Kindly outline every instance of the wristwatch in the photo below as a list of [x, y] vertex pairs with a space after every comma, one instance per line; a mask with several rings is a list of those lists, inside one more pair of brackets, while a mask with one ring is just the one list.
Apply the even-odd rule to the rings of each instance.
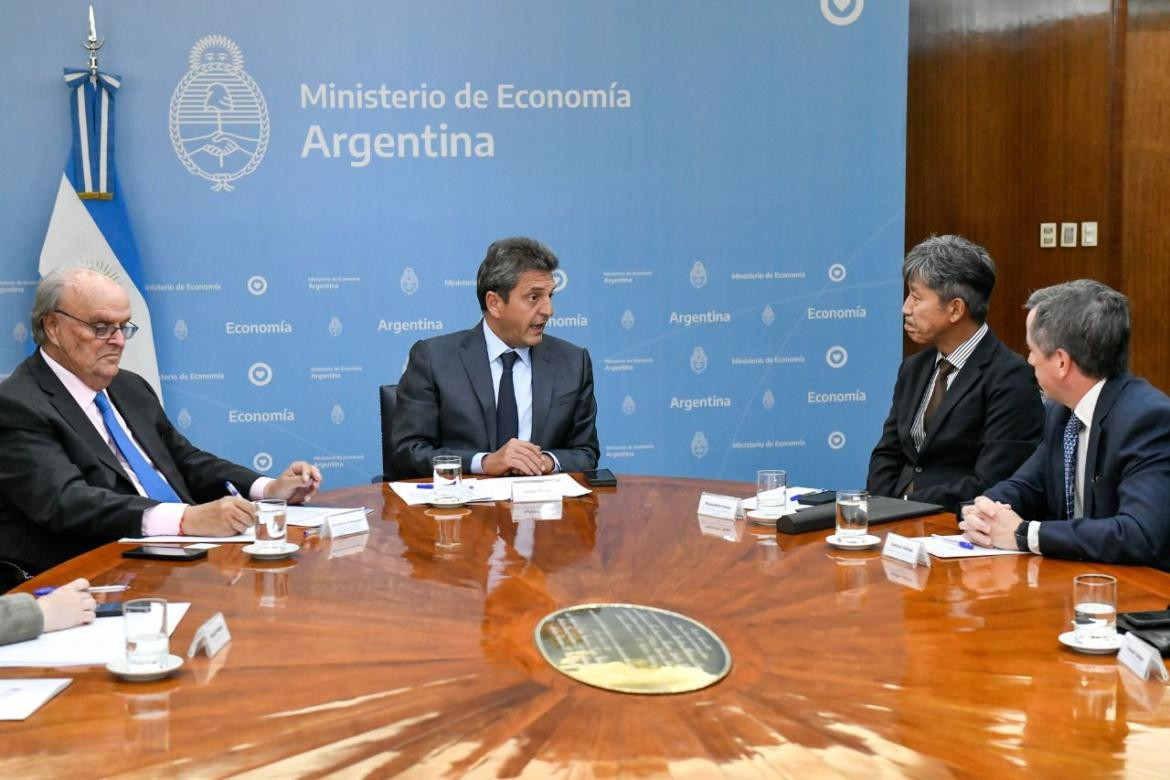
[[1025, 552], [1029, 551], [1028, 540], [1028, 533], [1029, 525], [1028, 521], [1024, 520], [1017, 525], [1014, 533], [1017, 550]]

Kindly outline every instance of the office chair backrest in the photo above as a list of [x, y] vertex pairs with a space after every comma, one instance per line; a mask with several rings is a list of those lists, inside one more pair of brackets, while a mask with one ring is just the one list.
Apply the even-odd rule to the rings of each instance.
[[379, 387], [379, 394], [381, 429], [381, 443], [383, 472], [379, 479], [374, 481], [392, 481], [392, 442], [393, 420], [397, 403], [397, 384], [386, 384]]

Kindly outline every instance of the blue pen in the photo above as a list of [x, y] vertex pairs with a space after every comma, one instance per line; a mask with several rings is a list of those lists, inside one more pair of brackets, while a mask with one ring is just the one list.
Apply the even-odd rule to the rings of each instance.
[[422, 489], [424, 490], [433, 489], [433, 483], [418, 483], [415, 485], [417, 489]]
[[[85, 590], [90, 593], [105, 593], [122, 592], [128, 590], [129, 586], [123, 585], [106, 585], [104, 586], [91, 586]], [[34, 589], [34, 596], [38, 598], [48, 595], [58, 588], [55, 586], [47, 586]]]
[[225, 481], [225, 486], [228, 492], [231, 496], [238, 497], [242, 497], [237, 489], [234, 484], [229, 481]]
[[958, 546], [964, 549], [973, 550], [975, 547], [973, 543], [965, 540], [959, 540], [953, 539], [937, 534], [932, 534], [933, 537]]

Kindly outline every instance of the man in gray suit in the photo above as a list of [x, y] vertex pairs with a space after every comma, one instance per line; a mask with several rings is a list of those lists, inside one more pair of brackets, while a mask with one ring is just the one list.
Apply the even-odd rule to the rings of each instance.
[[491, 475], [536, 475], [596, 468], [599, 453], [591, 360], [586, 350], [544, 333], [553, 312], [554, 270], [559, 266], [556, 256], [539, 242], [526, 238], [509, 238], [491, 244], [477, 274], [477, 293], [483, 317], [474, 328], [417, 342], [412, 348], [406, 370], [398, 386], [392, 437], [394, 476], [430, 476], [433, 455], [459, 455], [466, 473]]

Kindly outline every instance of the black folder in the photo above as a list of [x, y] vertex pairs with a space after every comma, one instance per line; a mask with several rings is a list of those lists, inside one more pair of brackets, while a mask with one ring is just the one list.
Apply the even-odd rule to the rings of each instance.
[[[871, 495], [868, 500], [869, 525], [907, 518], [938, 513], [944, 510], [941, 505]], [[818, 506], [814, 506], [780, 517], [776, 526], [779, 533], [795, 534], [832, 528], [835, 526], [835, 503], [828, 503]]]

